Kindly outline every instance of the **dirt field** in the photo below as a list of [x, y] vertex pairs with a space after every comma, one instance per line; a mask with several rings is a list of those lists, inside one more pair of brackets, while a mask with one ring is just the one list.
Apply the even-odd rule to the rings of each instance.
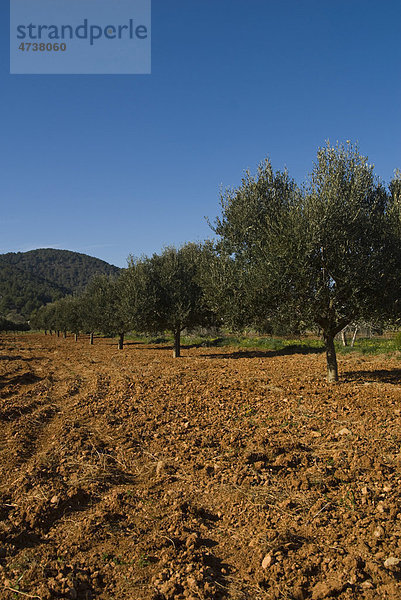
[[170, 349], [130, 342], [122, 352], [109, 340], [97, 340], [92, 348], [86, 341], [29, 335], [4, 336], [0, 343], [0, 599], [49, 598], [118, 600], [281, 599], [401, 599], [401, 358], [349, 356], [340, 359], [341, 382], [330, 386], [324, 381], [324, 354], [283, 355], [271, 352], [200, 348], [184, 349], [182, 358], [173, 360]]

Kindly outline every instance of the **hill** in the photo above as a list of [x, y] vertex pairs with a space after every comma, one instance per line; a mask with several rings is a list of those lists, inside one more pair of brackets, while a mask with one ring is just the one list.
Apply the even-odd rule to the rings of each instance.
[[0, 315], [15, 318], [19, 316], [28, 318], [34, 309], [72, 293], [82, 291], [93, 275], [100, 273], [110, 275], [117, 274], [120, 269], [100, 259], [83, 254], [66, 250], [48, 249], [39, 249], [26, 252], [10, 253], [0, 255]]

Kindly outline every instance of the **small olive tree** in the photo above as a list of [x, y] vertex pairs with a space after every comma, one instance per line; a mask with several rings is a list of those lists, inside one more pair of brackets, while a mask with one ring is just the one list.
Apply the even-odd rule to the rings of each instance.
[[73, 332], [76, 342], [78, 339], [78, 334], [84, 330], [84, 324], [82, 300], [80, 296], [68, 296], [58, 301], [60, 304], [64, 327], [64, 331], [67, 330]]
[[168, 247], [160, 255], [155, 254], [150, 258], [144, 258], [137, 260], [131, 259], [125, 280], [126, 308], [126, 313], [134, 328], [141, 331], [156, 332], [170, 329], [174, 336], [174, 343], [173, 356], [179, 358], [181, 350], [181, 333], [183, 329], [201, 325], [207, 325], [213, 321], [213, 312], [205, 305], [203, 289], [198, 279], [198, 275], [203, 250], [201, 244], [189, 243], [179, 248]]
[[86, 329], [91, 332], [90, 341], [93, 342], [93, 332], [97, 330], [107, 335], [118, 334], [118, 349], [122, 350], [124, 343], [124, 337], [129, 328], [122, 306], [123, 298], [123, 288], [122, 281], [123, 273], [117, 277], [102, 275], [95, 275], [90, 282], [81, 298], [84, 324]]
[[43, 329], [46, 335], [48, 330], [50, 334], [52, 330], [57, 328], [56, 305], [55, 301], [42, 306], [33, 312], [30, 318], [31, 327], [35, 329]]

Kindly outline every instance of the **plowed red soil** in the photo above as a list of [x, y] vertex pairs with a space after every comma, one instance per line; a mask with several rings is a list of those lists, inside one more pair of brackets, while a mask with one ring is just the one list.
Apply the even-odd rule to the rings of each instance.
[[325, 359], [323, 354], [293, 354], [229, 349], [185, 348], [181, 359], [172, 359], [170, 348], [131, 343], [119, 352], [111, 340], [96, 340], [92, 348], [86, 341], [28, 334], [2, 337], [0, 347], [0, 598], [155, 600], [252, 599], [401, 599], [401, 358], [349, 356], [340, 360], [341, 382], [331, 386], [324, 381]]

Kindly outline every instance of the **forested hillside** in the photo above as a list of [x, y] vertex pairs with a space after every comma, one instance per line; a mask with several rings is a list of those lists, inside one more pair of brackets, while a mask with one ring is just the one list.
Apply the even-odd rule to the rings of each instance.
[[9, 253], [0, 255], [0, 315], [4, 316], [16, 314], [28, 318], [32, 311], [44, 304], [51, 302], [71, 293], [82, 291], [94, 274], [115, 274], [119, 272], [118, 268], [94, 257], [66, 250], [46, 249], [39, 249], [23, 253]]

